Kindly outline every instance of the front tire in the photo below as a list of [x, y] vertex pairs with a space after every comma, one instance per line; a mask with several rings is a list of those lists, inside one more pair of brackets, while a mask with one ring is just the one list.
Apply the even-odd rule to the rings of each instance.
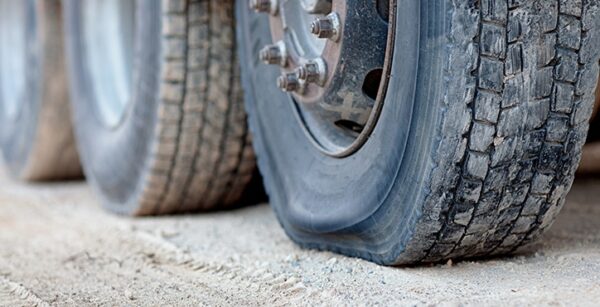
[[248, 11], [245, 0], [237, 0], [238, 32], [246, 102], [260, 167], [271, 202], [287, 234], [301, 246], [334, 251], [390, 265], [509, 253], [536, 238], [551, 225], [571, 186], [586, 135], [594, 99], [594, 88], [597, 79], [600, 31], [598, 1], [528, 1], [521, 4], [511, 1], [392, 1], [390, 20], [394, 21], [393, 55], [386, 96], [376, 126], [360, 149], [345, 157], [328, 155], [317, 147], [297, 116], [298, 102], [278, 89], [273, 82], [280, 73], [279, 69], [257, 63], [259, 47], [272, 43], [269, 17]]

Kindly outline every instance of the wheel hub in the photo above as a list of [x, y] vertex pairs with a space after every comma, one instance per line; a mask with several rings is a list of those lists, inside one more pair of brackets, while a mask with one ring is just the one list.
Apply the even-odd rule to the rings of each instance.
[[260, 53], [260, 60], [267, 64], [279, 66], [282, 74], [275, 82], [279, 88], [291, 95], [302, 123], [320, 148], [329, 154], [344, 155], [363, 131], [369, 119], [376, 101], [384, 65], [388, 27], [385, 16], [381, 16], [375, 1], [352, 0], [250, 0], [250, 7], [260, 13], [269, 14], [272, 44], [264, 47]]

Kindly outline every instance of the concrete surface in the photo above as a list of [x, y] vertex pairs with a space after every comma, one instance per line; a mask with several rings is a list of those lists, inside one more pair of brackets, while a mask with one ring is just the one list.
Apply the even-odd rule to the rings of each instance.
[[113, 216], [102, 210], [84, 183], [71, 183], [27, 185], [14, 182], [0, 174], [0, 305], [160, 305], [345, 305], [523, 305], [593, 305], [600, 302], [600, 180], [579, 181], [575, 186], [567, 205], [553, 228], [541, 241], [514, 257], [411, 268], [390, 268], [325, 252], [301, 250], [286, 238], [269, 207], [263, 205], [227, 212], [178, 217], [131, 219]]

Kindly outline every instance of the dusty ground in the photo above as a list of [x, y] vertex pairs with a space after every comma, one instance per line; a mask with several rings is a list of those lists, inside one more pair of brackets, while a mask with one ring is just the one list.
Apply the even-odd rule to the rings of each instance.
[[285, 237], [269, 207], [262, 205], [230, 212], [179, 217], [139, 219], [135, 220], [113, 216], [102, 211], [84, 183], [25, 185], [13, 182], [0, 174], [0, 305], [155, 305], [162, 304], [185, 305], [288, 305], [417, 305], [536, 305], [540, 304], [591, 305], [600, 301], [600, 180], [578, 182], [556, 224], [542, 241], [517, 257], [414, 268], [389, 268], [329, 253], [300, 250]]

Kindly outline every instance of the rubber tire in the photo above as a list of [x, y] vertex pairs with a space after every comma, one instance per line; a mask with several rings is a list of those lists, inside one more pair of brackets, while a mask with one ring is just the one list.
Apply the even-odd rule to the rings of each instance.
[[570, 188], [585, 140], [593, 105], [600, 47], [600, 14], [597, 0], [479, 1], [452, 0], [396, 1], [394, 54], [388, 90], [378, 123], [366, 144], [352, 156], [340, 159], [324, 155], [313, 146], [297, 119], [290, 96], [278, 90], [274, 81], [280, 73], [277, 67], [263, 65], [255, 60], [259, 49], [270, 42], [268, 17], [248, 11], [245, 0], [237, 0], [238, 38], [246, 105], [259, 165], [273, 207], [287, 234], [302, 247], [330, 250], [388, 265], [443, 261], [447, 259], [506, 254], [533, 240], [549, 227], [562, 206]]
[[68, 88], [63, 46], [61, 3], [57, 0], [28, 0], [19, 2], [26, 7], [26, 28], [26, 42], [29, 53], [26, 60], [26, 93], [17, 112], [12, 116], [0, 113], [0, 144], [5, 163], [10, 174], [17, 178], [34, 181], [82, 178], [82, 173], [74, 139], [70, 117], [71, 113], [68, 96]]
[[255, 167], [250, 135], [247, 131], [239, 81], [239, 71], [235, 51], [233, 4], [229, 1], [205, 0], [193, 1], [175, 0], [161, 1], [157, 0], [137, 1], [135, 34], [136, 40], [133, 87], [133, 94], [126, 116], [116, 128], [108, 128], [100, 122], [94, 111], [94, 85], [90, 81], [90, 72], [84, 64], [85, 46], [82, 42], [80, 0], [66, 1], [66, 25], [70, 58], [76, 134], [86, 176], [108, 209], [117, 213], [131, 215], [149, 215], [175, 213], [228, 207], [238, 201], [250, 179]]

